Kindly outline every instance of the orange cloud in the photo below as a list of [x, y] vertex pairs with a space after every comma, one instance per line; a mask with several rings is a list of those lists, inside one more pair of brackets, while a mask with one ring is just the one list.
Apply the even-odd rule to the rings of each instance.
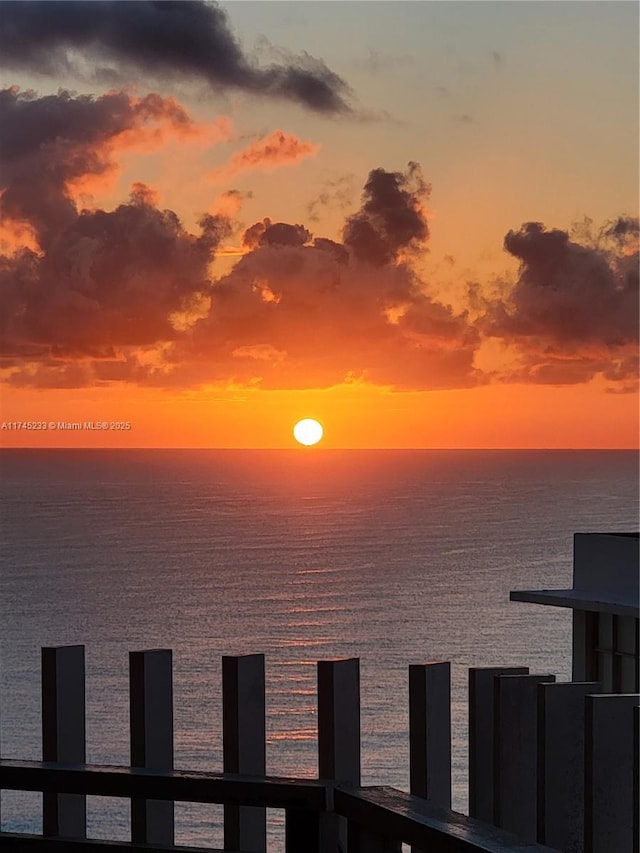
[[29, 222], [4, 219], [0, 223], [0, 255], [11, 255], [25, 248], [37, 253], [38, 247], [37, 234]]
[[216, 169], [209, 173], [209, 177], [216, 182], [222, 182], [246, 171], [256, 170], [271, 171], [280, 167], [297, 163], [316, 154], [320, 146], [309, 141], [302, 141], [296, 135], [287, 133], [281, 130], [276, 130], [268, 136], [258, 140], [234, 155], [226, 166]]
[[121, 172], [121, 162], [124, 156], [153, 154], [171, 142], [207, 149], [230, 138], [233, 131], [233, 123], [227, 116], [219, 116], [209, 122], [194, 122], [182, 106], [174, 98], [165, 98], [153, 93], [142, 99], [130, 98], [133, 124], [102, 142], [95, 155], [103, 159], [104, 170], [97, 174], [85, 174], [69, 181], [67, 185], [70, 197], [77, 203], [88, 205], [90, 198], [109, 192]]
[[[194, 326], [191, 342], [199, 359], [213, 357], [220, 364], [228, 361], [226, 330], [234, 329], [235, 357], [245, 356], [245, 361], [237, 365], [233, 375], [239, 378], [261, 376], [262, 386], [271, 388], [324, 387], [342, 382], [346, 376], [361, 377], [377, 384], [403, 388], [469, 386], [483, 380], [472, 367], [478, 337], [462, 315], [455, 315], [451, 310], [426, 296], [408, 267], [375, 268], [358, 262], [343, 264], [328, 252], [312, 246], [294, 247], [261, 247], [245, 257], [231, 274], [214, 287], [211, 315]], [[261, 344], [261, 351], [278, 351], [279, 358], [261, 367], [256, 362], [252, 342]], [[400, 303], [410, 307], [394, 325], [387, 320], [387, 311]], [[274, 298], [265, 299], [265, 292], [274, 294]]]
[[[611, 223], [591, 242], [533, 222], [507, 234], [504, 248], [521, 262], [516, 282], [496, 294], [475, 292], [474, 316], [450, 306], [418, 276], [412, 260], [429, 245], [427, 206], [430, 188], [415, 162], [404, 173], [373, 168], [364, 186], [359, 209], [345, 219], [341, 242], [315, 236], [303, 225], [262, 219], [246, 229], [239, 248], [226, 245], [244, 197], [235, 190], [222, 194], [199, 221], [198, 233], [186, 229], [174, 211], [160, 209], [154, 191], [136, 182], [130, 200], [112, 210], [78, 210], [70, 190], [87, 178], [101, 180], [115, 168], [115, 152], [127, 147], [153, 147], [169, 136], [198, 137], [197, 127], [177, 102], [155, 96], [139, 99], [117, 92], [97, 98], [60, 93], [40, 99], [13, 89], [0, 92], [0, 121], [5, 117], [0, 169], [3, 208], [12, 227], [6, 242], [24, 241], [23, 248], [0, 256], [0, 365], [9, 384], [43, 387], [72, 387], [124, 383], [185, 389], [223, 382], [275, 389], [327, 388], [350, 379], [405, 390], [465, 388], [494, 381], [560, 384], [584, 383], [599, 375], [618, 389], [628, 389], [637, 374], [638, 309], [637, 220], [625, 216]], [[316, 146], [279, 131], [234, 156], [230, 169], [272, 168], [315, 152]], [[229, 272], [212, 281], [211, 262], [217, 254], [243, 255]], [[495, 366], [481, 365], [486, 340], [505, 345], [505, 359]]]
[[63, 90], [54, 95], [38, 98], [34, 92], [22, 92], [15, 86], [0, 91], [0, 124], [3, 128], [3, 147], [0, 171], [3, 218], [18, 222], [29, 222], [38, 239], [39, 247], [45, 248], [55, 232], [72, 223], [77, 215], [77, 199], [111, 183], [118, 170], [116, 152], [125, 151], [152, 152], [171, 137], [211, 144], [230, 135], [232, 125], [224, 118], [198, 126], [176, 100], [152, 93], [140, 99], [123, 92], [110, 92], [99, 97], [74, 95]]

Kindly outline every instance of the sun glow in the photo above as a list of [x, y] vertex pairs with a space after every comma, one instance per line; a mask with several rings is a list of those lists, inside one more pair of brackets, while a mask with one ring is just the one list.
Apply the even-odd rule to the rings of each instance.
[[323, 427], [316, 419], [307, 418], [297, 422], [293, 429], [293, 433], [296, 440], [301, 444], [307, 446], [311, 446], [316, 444], [323, 438]]

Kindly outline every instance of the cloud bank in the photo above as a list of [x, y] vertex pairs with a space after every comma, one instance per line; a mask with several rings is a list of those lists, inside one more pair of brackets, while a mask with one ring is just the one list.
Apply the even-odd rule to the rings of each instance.
[[[5, 382], [42, 388], [126, 382], [181, 388], [229, 381], [267, 388], [316, 388], [360, 380], [404, 390], [464, 388], [492, 381], [567, 384], [602, 376], [617, 390], [631, 390], [637, 379], [638, 311], [638, 220], [624, 215], [604, 225], [597, 234], [569, 232], [529, 221], [505, 234], [504, 249], [520, 263], [516, 279], [498, 296], [474, 295], [473, 313], [454, 309], [438, 296], [437, 282], [424, 282], [414, 263], [429, 248], [430, 231], [427, 204], [431, 189], [417, 163], [409, 163], [405, 171], [370, 170], [357, 209], [345, 215], [340, 241], [316, 234], [305, 224], [261, 219], [247, 227], [236, 221], [244, 196], [233, 189], [223, 193], [193, 229], [187, 229], [176, 212], [160, 208], [152, 189], [136, 183], [128, 200], [112, 209], [81, 209], [80, 200], [90, 183], [114, 177], [122, 150], [152, 151], [173, 137], [187, 143], [204, 135], [212, 143], [230, 136], [230, 125], [221, 119], [206, 126], [196, 124], [178, 101], [155, 94], [138, 97], [118, 91], [99, 96], [76, 96], [63, 91], [43, 97], [13, 87], [0, 92], [0, 182], [5, 252], [0, 258], [0, 366]], [[314, 145], [278, 129], [233, 156], [229, 165], [237, 171], [287, 164], [314, 153]], [[514, 354], [498, 369], [483, 371], [476, 366], [483, 341], [494, 339]], [[231, 237], [242, 244], [243, 255], [225, 274], [217, 274], [215, 259]]]

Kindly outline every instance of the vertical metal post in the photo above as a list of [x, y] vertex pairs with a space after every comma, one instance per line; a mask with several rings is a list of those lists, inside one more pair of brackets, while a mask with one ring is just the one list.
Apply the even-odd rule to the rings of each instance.
[[494, 679], [502, 675], [526, 675], [529, 671], [528, 667], [493, 667], [489, 668], [469, 668], [469, 816], [490, 823], [494, 821]]
[[[84, 764], [86, 760], [85, 709], [85, 670], [84, 645], [61, 647], [44, 647], [41, 652], [42, 686], [42, 730], [43, 760], [68, 764]], [[45, 793], [43, 797], [43, 835], [48, 836], [59, 836], [81, 839], [86, 838], [86, 799], [85, 795]]]
[[601, 685], [596, 682], [543, 683], [538, 685], [538, 759], [537, 800], [538, 842], [563, 851], [583, 851], [584, 811], [585, 700], [587, 695], [601, 692]]
[[614, 851], [631, 851], [633, 843], [634, 810], [633, 795], [634, 784], [633, 779], [633, 719], [634, 709], [640, 702], [639, 694], [601, 694], [586, 696], [585, 765], [585, 812], [584, 847], [585, 853], [610, 853]]
[[[318, 684], [318, 733], [319, 777], [357, 786], [361, 783], [360, 705], [359, 658], [319, 661], [317, 666]], [[338, 850], [338, 843], [347, 851], [347, 821], [332, 815], [322, 817], [321, 835], [326, 842], [326, 850]]]
[[359, 658], [341, 660], [319, 661], [317, 665], [318, 679], [318, 724], [319, 778], [331, 779], [359, 786], [361, 778]]
[[522, 837], [526, 841], [535, 842], [537, 833], [537, 777], [538, 755], [537, 745], [538, 683], [555, 682], [555, 675], [504, 675], [495, 679], [495, 731], [494, 824]]
[[446, 808], [451, 809], [451, 671], [450, 662], [431, 662], [426, 664], [409, 666], [409, 718], [410, 740], [410, 792]]
[[[223, 716], [223, 768], [225, 773], [239, 773], [262, 776], [266, 775], [265, 669], [265, 658], [263, 653], [243, 656], [223, 656], [222, 662]], [[228, 805], [224, 809], [224, 845], [226, 850], [240, 849], [249, 853], [266, 853], [266, 812], [264, 808]]]
[[[131, 766], [149, 769], [173, 770], [173, 714], [172, 653], [170, 649], [130, 652], [129, 658], [130, 678], [130, 732]], [[131, 833], [133, 842], [170, 845], [174, 843], [174, 809], [172, 801], [131, 800]]]

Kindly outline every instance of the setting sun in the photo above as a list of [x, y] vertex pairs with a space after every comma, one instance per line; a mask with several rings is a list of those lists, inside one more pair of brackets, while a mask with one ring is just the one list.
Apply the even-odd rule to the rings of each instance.
[[293, 429], [293, 433], [296, 440], [301, 444], [308, 446], [317, 444], [323, 438], [323, 426], [315, 419], [306, 418], [297, 422]]

